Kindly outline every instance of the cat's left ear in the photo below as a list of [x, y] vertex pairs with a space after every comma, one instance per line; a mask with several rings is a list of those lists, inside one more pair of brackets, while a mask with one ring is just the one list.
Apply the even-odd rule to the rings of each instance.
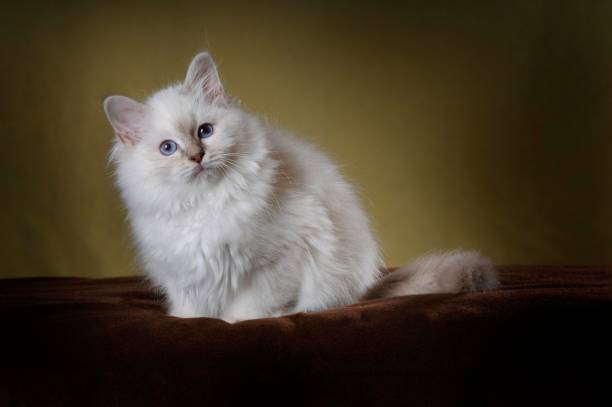
[[226, 105], [226, 95], [215, 64], [211, 56], [207, 52], [203, 52], [194, 57], [190, 64], [183, 86], [196, 94], [204, 97], [209, 103]]
[[133, 145], [137, 143], [142, 139], [144, 124], [148, 107], [145, 105], [123, 96], [109, 96], [104, 101], [104, 108], [106, 115], [118, 138], [125, 144], [129, 144]]

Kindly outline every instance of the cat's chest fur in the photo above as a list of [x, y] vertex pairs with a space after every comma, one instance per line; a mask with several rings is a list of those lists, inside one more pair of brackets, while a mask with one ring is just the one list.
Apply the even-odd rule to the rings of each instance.
[[207, 293], [215, 298], [208, 307], [207, 313], [216, 314], [220, 306], [237, 290], [241, 277], [253, 268], [252, 236], [244, 226], [239, 224], [227, 213], [210, 213], [204, 208], [196, 208], [170, 217], [162, 216], [135, 216], [132, 220], [144, 267], [155, 283], [169, 290], [175, 289], [186, 292], [193, 290], [200, 296]]

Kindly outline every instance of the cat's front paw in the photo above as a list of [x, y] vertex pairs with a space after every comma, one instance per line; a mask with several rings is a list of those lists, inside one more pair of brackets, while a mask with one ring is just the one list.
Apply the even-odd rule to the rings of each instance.
[[199, 317], [198, 313], [192, 307], [188, 306], [182, 306], [170, 305], [168, 308], [168, 314], [171, 316], [181, 318], [192, 318]]

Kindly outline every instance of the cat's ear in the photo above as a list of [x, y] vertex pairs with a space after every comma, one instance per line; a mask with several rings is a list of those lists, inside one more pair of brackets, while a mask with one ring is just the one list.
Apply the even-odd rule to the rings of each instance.
[[148, 109], [145, 105], [123, 96], [109, 96], [104, 101], [104, 108], [106, 115], [118, 138], [125, 144], [137, 144], [142, 138], [145, 118]]
[[191, 62], [189, 67], [187, 73], [183, 86], [196, 94], [205, 98], [210, 104], [226, 104], [225, 92], [222, 84], [215, 64], [211, 56], [206, 52], [202, 52], [195, 56]]

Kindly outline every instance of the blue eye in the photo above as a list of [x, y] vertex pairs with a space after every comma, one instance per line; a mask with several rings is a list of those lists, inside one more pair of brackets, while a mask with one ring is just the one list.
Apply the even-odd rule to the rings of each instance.
[[160, 153], [165, 156], [167, 156], [171, 155], [175, 153], [177, 149], [177, 143], [171, 140], [165, 140], [160, 144], [159, 149]]
[[201, 125], [200, 125], [198, 129], [198, 137], [201, 139], [211, 137], [214, 131], [214, 126], [210, 123], [205, 123]]

